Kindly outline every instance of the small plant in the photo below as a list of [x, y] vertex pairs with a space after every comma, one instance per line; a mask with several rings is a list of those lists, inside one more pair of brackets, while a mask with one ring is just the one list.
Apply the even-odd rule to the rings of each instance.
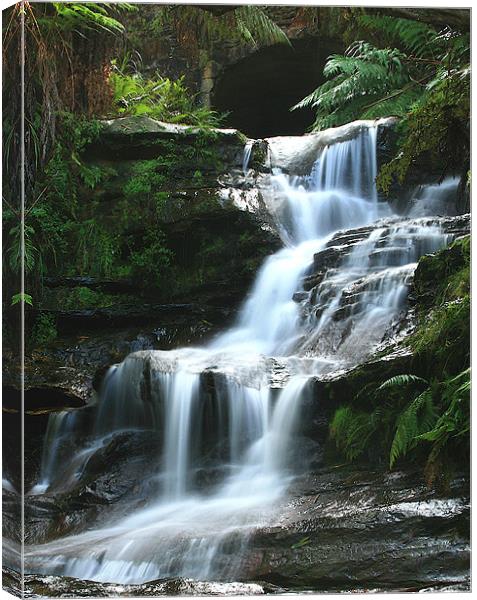
[[131, 272], [132, 277], [138, 280], [144, 286], [157, 288], [164, 284], [164, 276], [171, 264], [173, 253], [165, 244], [165, 237], [160, 230], [148, 230], [141, 243], [140, 249], [132, 251], [130, 256]]
[[26, 293], [17, 293], [12, 296], [11, 301], [11, 306], [13, 306], [19, 303], [23, 302], [31, 306], [33, 305], [33, 300], [32, 296]]
[[37, 317], [33, 325], [32, 338], [33, 345], [37, 347], [46, 346], [57, 338], [57, 331], [54, 317], [52, 315], [42, 312]]

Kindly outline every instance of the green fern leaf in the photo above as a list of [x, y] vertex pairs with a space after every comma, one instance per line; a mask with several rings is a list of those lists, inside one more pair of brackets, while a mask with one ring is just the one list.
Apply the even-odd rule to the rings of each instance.
[[397, 375], [390, 378], [384, 382], [379, 386], [378, 390], [381, 390], [393, 387], [397, 387], [411, 384], [412, 383], [423, 383], [427, 385], [428, 383], [425, 379], [411, 374], [404, 374], [400, 375]]
[[436, 421], [436, 412], [433, 402], [431, 390], [428, 388], [410, 403], [404, 412], [399, 416], [395, 433], [390, 452], [390, 468], [392, 468], [397, 460], [405, 455], [416, 445], [418, 436], [429, 429]]

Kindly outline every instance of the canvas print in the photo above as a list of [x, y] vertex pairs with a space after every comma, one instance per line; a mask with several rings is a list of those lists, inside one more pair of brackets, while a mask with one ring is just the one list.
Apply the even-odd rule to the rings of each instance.
[[3, 589], [16, 597], [116, 597], [470, 591], [470, 8], [230, 4], [21, 1], [3, 9]]

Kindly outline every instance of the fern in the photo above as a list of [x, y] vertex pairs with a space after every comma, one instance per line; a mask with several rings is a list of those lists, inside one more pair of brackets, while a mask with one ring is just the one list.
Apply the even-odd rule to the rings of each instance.
[[390, 468], [392, 468], [397, 460], [407, 454], [417, 443], [418, 436], [432, 427], [436, 420], [436, 411], [433, 403], [432, 390], [428, 388], [414, 399], [400, 416], [397, 421], [396, 433], [395, 433], [390, 452]]
[[172, 123], [180, 123], [203, 128], [216, 127], [220, 125], [223, 117], [216, 112], [206, 107], [197, 105], [195, 101], [195, 97], [184, 84], [184, 76], [175, 81], [162, 77], [157, 73], [152, 79], [146, 79], [139, 71], [129, 74], [119, 68], [116, 61], [112, 61], [112, 69], [109, 80], [113, 91], [113, 99], [115, 111], [119, 114], [136, 116], [145, 115], [164, 121]]
[[[446, 106], [446, 96], [449, 80], [458, 79], [463, 82], [460, 97], [464, 98], [468, 93], [465, 88], [470, 75], [468, 34], [448, 29], [439, 32], [430, 25], [415, 20], [382, 15], [359, 13], [356, 21], [366, 30], [370, 30], [395, 47], [381, 49], [369, 43], [357, 42], [350, 46], [343, 55], [333, 55], [328, 58], [323, 74], [329, 79], [290, 110], [311, 107], [316, 110], [316, 119], [312, 128], [318, 130], [343, 124], [356, 119], [370, 119], [392, 115], [408, 119], [412, 113], [418, 114], [419, 106], [425, 106], [427, 96], [433, 92], [439, 105]], [[378, 183], [383, 191], [387, 192], [395, 175], [402, 181], [414, 156], [423, 152], [413, 139], [409, 149], [405, 148], [402, 157], [391, 164]], [[432, 147], [440, 148], [439, 141], [432, 140]], [[434, 137], [442, 137], [438, 130]]]
[[49, 28], [55, 27], [61, 30], [76, 30], [79, 28], [101, 30], [113, 33], [120, 33], [124, 31], [124, 25], [111, 15], [114, 11], [132, 11], [137, 9], [134, 5], [127, 3], [113, 3], [115, 4], [86, 2], [79, 3], [61, 2], [52, 3], [55, 10], [55, 19], [39, 17], [38, 22], [42, 27]]
[[397, 375], [390, 378], [381, 384], [377, 389], [380, 390], [406, 385], [413, 383], [423, 383], [427, 385], [428, 382], [424, 379], [420, 377], [410, 374], [404, 374], [400, 375]]
[[157, 7], [153, 27], [160, 32], [169, 26], [174, 30], [178, 40], [183, 45], [195, 46], [195, 50], [205, 43], [208, 47], [233, 40], [239, 43], [255, 46], [281, 43], [290, 44], [286, 34], [266, 13], [261, 7], [254, 5], [246, 5], [240, 6], [219, 16], [195, 6], [168, 5]]
[[387, 35], [391, 43], [396, 43], [401, 45], [408, 51], [418, 57], [433, 56], [440, 50], [442, 50], [442, 40], [435, 29], [429, 25], [416, 20], [380, 15], [375, 15], [363, 14], [358, 16], [359, 23], [368, 29]]
[[[292, 108], [292, 110], [309, 107], [316, 108], [317, 116], [313, 129], [318, 130], [334, 125], [339, 125], [359, 117], [372, 109], [373, 116], [383, 116], [395, 113], [402, 114], [415, 99], [414, 89], [417, 85], [410, 78], [403, 53], [396, 49], [379, 49], [366, 42], [357, 42], [348, 48], [344, 55], [331, 55], [324, 68], [324, 75], [330, 79]], [[392, 99], [401, 96], [400, 102]]]
[[271, 19], [267, 15], [260, 7], [252, 5], [244, 5], [237, 8], [234, 13], [237, 28], [245, 41], [250, 42], [257, 47], [259, 44], [268, 45], [283, 43], [291, 45], [287, 36], [283, 30]]
[[337, 409], [330, 425], [330, 435], [335, 442], [337, 447], [349, 461], [353, 461], [363, 453], [368, 446], [368, 442], [375, 429], [375, 423], [370, 419], [368, 414], [363, 412], [359, 412], [348, 406]]

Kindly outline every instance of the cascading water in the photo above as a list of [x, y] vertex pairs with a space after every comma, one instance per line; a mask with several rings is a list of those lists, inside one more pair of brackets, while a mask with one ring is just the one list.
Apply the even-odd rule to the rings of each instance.
[[[157, 578], [177, 576], [225, 580], [240, 576], [249, 537], [253, 531], [269, 522], [278, 501], [284, 495], [291, 478], [289, 453], [299, 421], [300, 402], [309, 387], [310, 378], [353, 364], [367, 356], [406, 305], [407, 285], [420, 255], [437, 249], [448, 241], [439, 229], [421, 221], [395, 222], [386, 204], [378, 202], [375, 186], [377, 123], [362, 123], [346, 140], [336, 129], [337, 143], [333, 143], [332, 132], [326, 132], [328, 143], [318, 149], [309, 175], [294, 176], [273, 170], [265, 199], [282, 235], [285, 247], [265, 261], [235, 326], [204, 347], [162, 352], [133, 353], [120, 365], [112, 368], [106, 377], [89, 442], [83, 451], [83, 462], [73, 469], [77, 477], [97, 448], [118, 431], [150, 429], [161, 436], [163, 451], [157, 459], [157, 496], [145, 499], [146, 506], [96, 529], [26, 549], [27, 570], [102, 581], [138, 583]], [[366, 229], [336, 270], [330, 268], [312, 290], [305, 291], [302, 284], [315, 256], [338, 243], [343, 230]], [[61, 439], [68, 433], [69, 421], [59, 415], [51, 420], [53, 435], [47, 439], [40, 492], [50, 485]], [[271, 388], [272, 357], [283, 357], [290, 368], [289, 380], [280, 392]], [[215, 473], [211, 483], [202, 487], [197, 473], [207, 465]], [[252, 145], [245, 147], [243, 170], [247, 171]], [[286, 154], [286, 139], [281, 137], [277, 153]], [[275, 143], [269, 139], [272, 159]]]

